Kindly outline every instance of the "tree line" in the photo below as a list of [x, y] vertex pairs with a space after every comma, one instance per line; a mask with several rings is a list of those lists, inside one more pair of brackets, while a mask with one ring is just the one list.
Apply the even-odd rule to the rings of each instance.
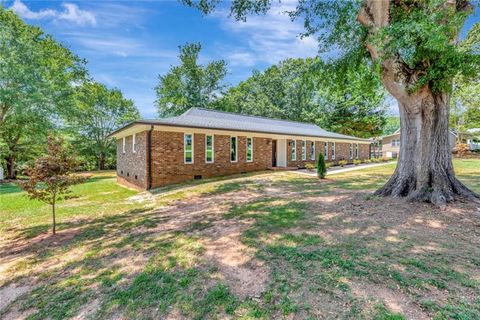
[[6, 168], [6, 178], [15, 178], [17, 173], [45, 152], [48, 134], [53, 132], [64, 137], [72, 149], [78, 156], [82, 170], [113, 168], [115, 164], [115, 146], [113, 141], [106, 136], [123, 123], [139, 118], [139, 113], [133, 102], [123, 96], [119, 89], [108, 89], [105, 85], [96, 82], [89, 76], [85, 60], [77, 56], [64, 46], [45, 33], [38, 27], [25, 24], [15, 13], [0, 7], [0, 164]]
[[315, 123], [325, 129], [344, 134], [367, 138], [380, 135], [386, 123], [387, 106], [385, 102], [386, 94], [376, 73], [368, 66], [354, 68], [346, 67], [339, 68], [332, 64], [326, 63], [320, 57], [301, 59], [287, 59], [262, 71], [253, 71], [252, 76], [233, 87], [225, 86], [224, 79], [227, 74], [227, 64], [224, 60], [213, 61], [205, 65], [200, 65], [197, 60], [202, 46], [198, 43], [188, 43], [180, 48], [179, 65], [171, 68], [167, 74], [160, 76], [159, 83], [156, 88], [158, 115], [162, 117], [179, 115], [192, 107], [199, 107], [304, 122]]
[[[199, 65], [198, 59], [202, 46], [198, 43], [188, 43], [179, 47], [179, 65], [172, 67], [166, 74], [159, 77], [159, 83], [156, 88], [157, 98], [157, 109], [159, 117], [167, 117], [180, 115], [192, 107], [200, 107], [224, 111], [318, 124], [322, 128], [334, 132], [366, 138], [392, 134], [400, 128], [400, 117], [388, 115], [388, 99], [377, 72], [373, 66], [360, 63], [341, 65], [325, 62], [320, 57], [301, 59], [287, 59], [267, 68], [262, 72], [254, 70], [251, 76], [234, 87], [228, 87], [224, 82], [229, 67], [224, 60], [213, 61], [205, 65]], [[462, 133], [470, 129], [480, 128], [480, 79], [466, 81], [463, 77], [457, 77], [454, 82], [453, 91], [451, 98], [450, 127], [461, 139]]]

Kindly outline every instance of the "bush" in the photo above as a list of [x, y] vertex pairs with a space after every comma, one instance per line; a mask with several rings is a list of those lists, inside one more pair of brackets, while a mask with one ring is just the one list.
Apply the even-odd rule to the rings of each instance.
[[317, 165], [317, 175], [320, 179], [324, 179], [326, 174], [327, 168], [327, 166], [325, 162], [324, 155], [320, 153], [318, 156]]
[[353, 162], [354, 165], [358, 165], [362, 163], [362, 161], [358, 159], [354, 159]]
[[346, 160], [341, 160], [337, 162], [339, 163], [338, 164], [342, 167], [343, 167], [348, 164], [348, 161]]
[[310, 171], [312, 171], [316, 168], [314, 164], [309, 163], [308, 162], [305, 166], [306, 169]]
[[372, 163], [372, 160], [370, 159], [365, 159], [364, 162], [366, 164]]
[[332, 167], [333, 165], [334, 167], [334, 163], [332, 162], [326, 162], [325, 165], [327, 169]]
[[469, 153], [470, 153], [470, 149], [468, 144], [461, 143], [456, 145], [453, 151], [455, 153], [460, 157], [462, 157]]

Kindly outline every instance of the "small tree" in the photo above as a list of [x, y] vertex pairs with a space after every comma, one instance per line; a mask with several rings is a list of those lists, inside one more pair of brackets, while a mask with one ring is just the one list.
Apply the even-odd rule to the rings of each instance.
[[324, 179], [327, 171], [325, 162], [324, 155], [321, 153], [319, 153], [317, 159], [317, 175], [320, 179]]
[[55, 207], [58, 200], [65, 199], [70, 192], [69, 187], [75, 184], [82, 182], [83, 178], [71, 175], [78, 165], [76, 159], [65, 149], [63, 138], [56, 138], [50, 134], [48, 141], [48, 152], [46, 156], [37, 159], [34, 165], [26, 170], [29, 180], [21, 183], [20, 185], [23, 190], [26, 191], [31, 199], [36, 199], [47, 203], [52, 206], [52, 210], [53, 226], [52, 230], [54, 235], [56, 232]]

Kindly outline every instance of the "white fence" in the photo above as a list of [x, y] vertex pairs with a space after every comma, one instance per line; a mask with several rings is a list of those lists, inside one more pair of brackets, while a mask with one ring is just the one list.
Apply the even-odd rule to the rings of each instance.
[[479, 150], [480, 148], [480, 143], [471, 143], [467, 144], [469, 145], [470, 150]]

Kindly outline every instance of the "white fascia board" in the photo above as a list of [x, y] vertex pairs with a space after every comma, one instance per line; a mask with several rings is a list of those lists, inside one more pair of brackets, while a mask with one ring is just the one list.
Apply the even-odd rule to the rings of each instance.
[[120, 131], [113, 135], [111, 136], [117, 139], [121, 139], [124, 137], [131, 136], [131, 135], [140, 133], [144, 131], [150, 130], [151, 126], [152, 125], [144, 124], [135, 124], [125, 129]]
[[[269, 138], [274, 139], [281, 139], [302, 140], [330, 142], [347, 143], [371, 144], [371, 141], [366, 141], [351, 139], [353, 140], [346, 139], [330, 138], [326, 137], [306, 136], [285, 135], [281, 134], [274, 134], [258, 132], [225, 130], [202, 128], [183, 127], [177, 126], [154, 125], [154, 130], [158, 131], [173, 132], [185, 132], [201, 134], [215, 135], [237, 136]], [[145, 125], [146, 129], [139, 130], [138, 132], [150, 129], [150, 125]], [[133, 133], [127, 134], [129, 135]]]

